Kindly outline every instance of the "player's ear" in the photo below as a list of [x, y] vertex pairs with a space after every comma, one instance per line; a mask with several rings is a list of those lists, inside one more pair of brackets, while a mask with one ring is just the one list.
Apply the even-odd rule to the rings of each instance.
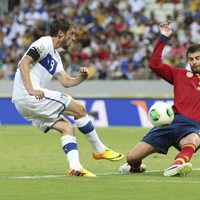
[[64, 33], [64, 31], [60, 29], [58, 32], [57, 36], [60, 38], [63, 37]]

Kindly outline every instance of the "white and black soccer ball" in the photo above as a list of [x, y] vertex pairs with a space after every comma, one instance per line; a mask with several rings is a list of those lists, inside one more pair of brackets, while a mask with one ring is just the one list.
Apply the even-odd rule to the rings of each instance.
[[148, 118], [152, 124], [156, 127], [163, 127], [170, 124], [173, 121], [174, 117], [174, 112], [171, 106], [168, 104], [164, 102], [155, 102], [150, 108], [148, 112]]

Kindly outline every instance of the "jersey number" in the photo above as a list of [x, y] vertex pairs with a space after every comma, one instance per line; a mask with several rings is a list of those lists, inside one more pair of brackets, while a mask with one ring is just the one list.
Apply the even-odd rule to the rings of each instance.
[[58, 64], [58, 63], [50, 54], [46, 54], [48, 55], [42, 59], [39, 63], [51, 74], [54, 75], [56, 68]]

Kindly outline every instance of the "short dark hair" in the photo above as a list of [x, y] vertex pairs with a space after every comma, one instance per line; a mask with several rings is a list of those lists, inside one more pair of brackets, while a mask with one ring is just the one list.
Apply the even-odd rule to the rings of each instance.
[[71, 21], [64, 18], [60, 18], [55, 20], [51, 23], [50, 28], [50, 36], [54, 37], [57, 36], [59, 30], [66, 31], [70, 28], [73, 27], [74, 27], [74, 25]]
[[188, 47], [186, 54], [187, 58], [188, 56], [189, 53], [194, 53], [199, 51], [200, 53], [200, 44], [192, 44], [192, 45]]

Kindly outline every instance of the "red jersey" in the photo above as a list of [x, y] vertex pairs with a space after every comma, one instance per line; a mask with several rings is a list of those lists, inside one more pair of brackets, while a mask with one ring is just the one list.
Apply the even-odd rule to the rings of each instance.
[[174, 85], [174, 104], [173, 106], [174, 112], [185, 116], [199, 123], [200, 123], [200, 74], [194, 74], [190, 71], [183, 69], [178, 68], [162, 63], [162, 52], [168, 38], [164, 36], [161, 36], [159, 40], [157, 42], [154, 48], [153, 54], [152, 54], [150, 62], [150, 68], [161, 77], [169, 83], [173, 85]]

